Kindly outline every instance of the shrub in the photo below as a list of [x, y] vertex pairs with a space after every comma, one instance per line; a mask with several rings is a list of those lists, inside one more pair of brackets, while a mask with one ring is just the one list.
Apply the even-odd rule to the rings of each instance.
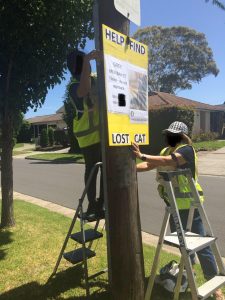
[[47, 129], [45, 128], [43, 129], [42, 129], [40, 137], [40, 146], [43, 147], [47, 147], [49, 143], [48, 134]]
[[32, 130], [30, 123], [24, 120], [22, 125], [17, 136], [17, 141], [20, 143], [30, 143], [32, 138], [33, 133]]
[[194, 134], [192, 137], [192, 141], [194, 142], [209, 141], [215, 140], [218, 139], [219, 135], [219, 133], [215, 132], [201, 132], [198, 134]]
[[54, 132], [54, 137], [56, 144], [59, 144], [63, 146], [64, 147], [68, 146], [69, 142], [68, 137], [68, 135], [66, 131], [62, 129], [56, 129]]
[[143, 150], [149, 153], [158, 154], [165, 145], [164, 136], [162, 135], [162, 131], [167, 128], [172, 122], [176, 121], [180, 121], [185, 123], [188, 127], [189, 131], [189, 135], [191, 135], [193, 125], [194, 121], [194, 114], [193, 109], [189, 108], [173, 107], [165, 107], [167, 108], [154, 109], [149, 111], [149, 133], [150, 141], [149, 146], [143, 146]]
[[48, 130], [48, 135], [50, 147], [51, 146], [55, 145], [54, 144], [54, 131], [52, 127], [49, 127]]

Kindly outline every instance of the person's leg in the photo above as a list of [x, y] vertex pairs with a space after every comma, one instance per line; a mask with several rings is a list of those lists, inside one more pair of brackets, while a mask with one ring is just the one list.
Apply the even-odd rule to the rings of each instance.
[[[202, 250], [197, 252], [198, 257], [205, 277], [208, 280], [216, 275], [218, 271], [217, 272], [217, 267], [216, 262], [210, 247], [207, 247]], [[205, 232], [201, 218], [198, 211], [196, 210], [195, 210], [191, 232], [198, 234], [205, 236]], [[185, 229], [187, 225], [188, 216], [189, 210], [180, 210], [179, 212], [183, 228]], [[225, 298], [223, 294], [221, 289], [218, 289], [214, 294], [216, 300], [225, 300]], [[175, 224], [172, 218], [170, 218], [170, 226], [171, 232], [177, 231], [176, 230]], [[191, 254], [190, 258], [193, 266], [195, 263], [195, 256]]]
[[[209, 246], [197, 252], [198, 257], [203, 271], [203, 273], [206, 279], [209, 279], [215, 276], [218, 272], [216, 262], [214, 256], [210, 247]], [[201, 218], [197, 209], [196, 208], [194, 215], [192, 227], [192, 232], [195, 233], [196, 233], [202, 236], [205, 236], [205, 232]]]
[[[207, 247], [197, 252], [198, 257], [203, 271], [204, 277], [208, 280], [217, 275], [218, 271], [216, 263], [214, 256], [210, 247]], [[205, 236], [205, 232], [201, 218], [198, 211], [196, 209], [195, 212], [194, 219], [193, 221], [192, 232]], [[225, 300], [225, 297], [221, 289], [219, 289], [214, 292], [214, 296], [216, 300]]]
[[[85, 182], [86, 185], [91, 172], [95, 164], [100, 161], [100, 153], [99, 155], [100, 144], [96, 144], [89, 146], [82, 149], [83, 155], [84, 155], [85, 165], [85, 174], [84, 176]], [[87, 192], [87, 196], [89, 204], [88, 208], [91, 212], [95, 211], [96, 207], [96, 183], [98, 171], [97, 168], [94, 173]]]

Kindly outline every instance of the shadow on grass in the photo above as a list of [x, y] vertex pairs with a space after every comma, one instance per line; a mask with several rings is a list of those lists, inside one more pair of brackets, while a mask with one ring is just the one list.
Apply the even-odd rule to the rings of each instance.
[[58, 158], [51, 160], [44, 160], [38, 159], [26, 158], [27, 160], [31, 160], [33, 161], [29, 163], [32, 164], [75, 164], [73, 163], [83, 164], [84, 162], [81, 157], [77, 157], [79, 158], [68, 159], [70, 158], [66, 159]]
[[[84, 280], [83, 279], [83, 271], [81, 266], [77, 266], [75, 267], [71, 267], [64, 271], [58, 273], [48, 282], [44, 286], [35, 281], [30, 282], [13, 289], [0, 295], [0, 300], [45, 300], [49, 299], [54, 300], [54, 299], [61, 300], [65, 299], [70, 300], [83, 300], [88, 299], [86, 296]], [[111, 300], [112, 298], [109, 289], [108, 281], [99, 278], [90, 281], [90, 287], [95, 288], [95, 292], [92, 291], [89, 300], [99, 299], [97, 300]], [[168, 292], [159, 285], [155, 284], [153, 288], [151, 299], [154, 300], [172, 300], [174, 295]], [[84, 295], [74, 295], [72, 296], [66, 295], [62, 298], [62, 294], [71, 289], [77, 289], [75, 288], [83, 289], [82, 294]], [[191, 300], [192, 298], [190, 292], [180, 294], [179, 300]], [[146, 278], [146, 287], [149, 278]]]
[[[77, 299], [81, 300], [83, 299], [87, 299], [85, 290], [85, 286], [83, 278], [83, 270], [81, 266], [77, 266], [75, 267], [71, 267], [64, 271], [58, 273], [49, 281], [44, 285], [42, 285], [35, 281], [33, 281], [10, 290], [0, 295], [0, 300], [35, 300], [58, 299], [56, 300], [66, 299], [59, 295], [69, 290], [78, 288], [83, 289], [82, 295], [76, 296], [77, 295], [66, 297], [67, 300]], [[95, 280], [90, 281], [90, 287], [95, 287], [95, 292], [91, 293], [90, 300], [94, 299], [105, 300], [110, 300], [110, 295], [107, 290], [108, 286], [108, 282], [103, 279], [98, 278]]]
[[[0, 247], [4, 246], [12, 242], [13, 242], [13, 241], [12, 237], [13, 233], [5, 229], [1, 229], [1, 224], [0, 227]], [[7, 249], [0, 249], [0, 260], [4, 259], [5, 258]]]

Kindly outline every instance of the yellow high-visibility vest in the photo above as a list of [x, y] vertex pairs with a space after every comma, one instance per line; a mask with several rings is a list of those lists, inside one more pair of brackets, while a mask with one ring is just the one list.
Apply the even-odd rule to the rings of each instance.
[[[89, 97], [92, 99], [92, 97], [96, 97], [96, 96], [92, 90], [90, 94], [90, 95], [84, 97], [83, 102], [83, 110], [81, 111], [77, 109], [76, 105], [73, 101], [71, 98], [71, 100], [77, 112], [77, 113], [73, 121], [73, 131], [78, 141], [80, 148], [88, 147], [89, 146], [100, 142], [99, 123], [99, 114], [98, 105], [96, 99], [93, 100], [95, 100], [92, 107], [88, 107], [87, 102], [88, 104]], [[74, 83], [78, 83], [80, 82], [75, 79], [73, 79], [70, 84], [71, 85]], [[78, 112], [82, 112], [82, 116], [79, 120], [78, 118]]]
[[[175, 189], [175, 191], [174, 189], [177, 205], [179, 210], [189, 209], [193, 198], [191, 191], [190, 185], [189, 185], [187, 177], [183, 175], [179, 175], [175, 177], [174, 178], [172, 183]], [[158, 167], [157, 170], [157, 181], [160, 183], [158, 187], [159, 196], [168, 202], [169, 202], [168, 196], [167, 195], [164, 189], [163, 182], [160, 177], [159, 172], [160, 171], [164, 171], [169, 170], [167, 171], [175, 170], [175, 168], [170, 166], [166, 167]], [[197, 156], [195, 151], [193, 147], [191, 146], [192, 147], [194, 152], [195, 166], [195, 179], [194, 177], [196, 187], [200, 197], [201, 202], [205, 201], [204, 200], [202, 188], [198, 182], [197, 165]], [[166, 156], [171, 154], [173, 152], [174, 154], [177, 150], [185, 146], [188, 146], [185, 144], [180, 144], [182, 145], [178, 145], [174, 151], [171, 151], [170, 147], [165, 148], [160, 152], [160, 156]]]

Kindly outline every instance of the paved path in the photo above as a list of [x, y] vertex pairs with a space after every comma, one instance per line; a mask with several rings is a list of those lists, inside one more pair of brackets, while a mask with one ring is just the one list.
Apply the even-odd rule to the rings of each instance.
[[16, 158], [20, 158], [22, 159], [27, 157], [28, 156], [39, 154], [50, 153], [68, 153], [68, 152], [70, 148], [64, 148], [60, 150], [50, 151], [36, 151], [35, 149], [35, 145], [33, 144], [24, 144], [24, 146], [22, 147], [17, 148], [14, 150], [19, 152], [21, 151], [25, 151], [25, 153], [23, 153], [13, 156]]
[[225, 147], [222, 148], [215, 151], [205, 152], [203, 151], [198, 154], [199, 160], [199, 164], [198, 162], [199, 168], [199, 174], [209, 175], [220, 176], [225, 176]]

